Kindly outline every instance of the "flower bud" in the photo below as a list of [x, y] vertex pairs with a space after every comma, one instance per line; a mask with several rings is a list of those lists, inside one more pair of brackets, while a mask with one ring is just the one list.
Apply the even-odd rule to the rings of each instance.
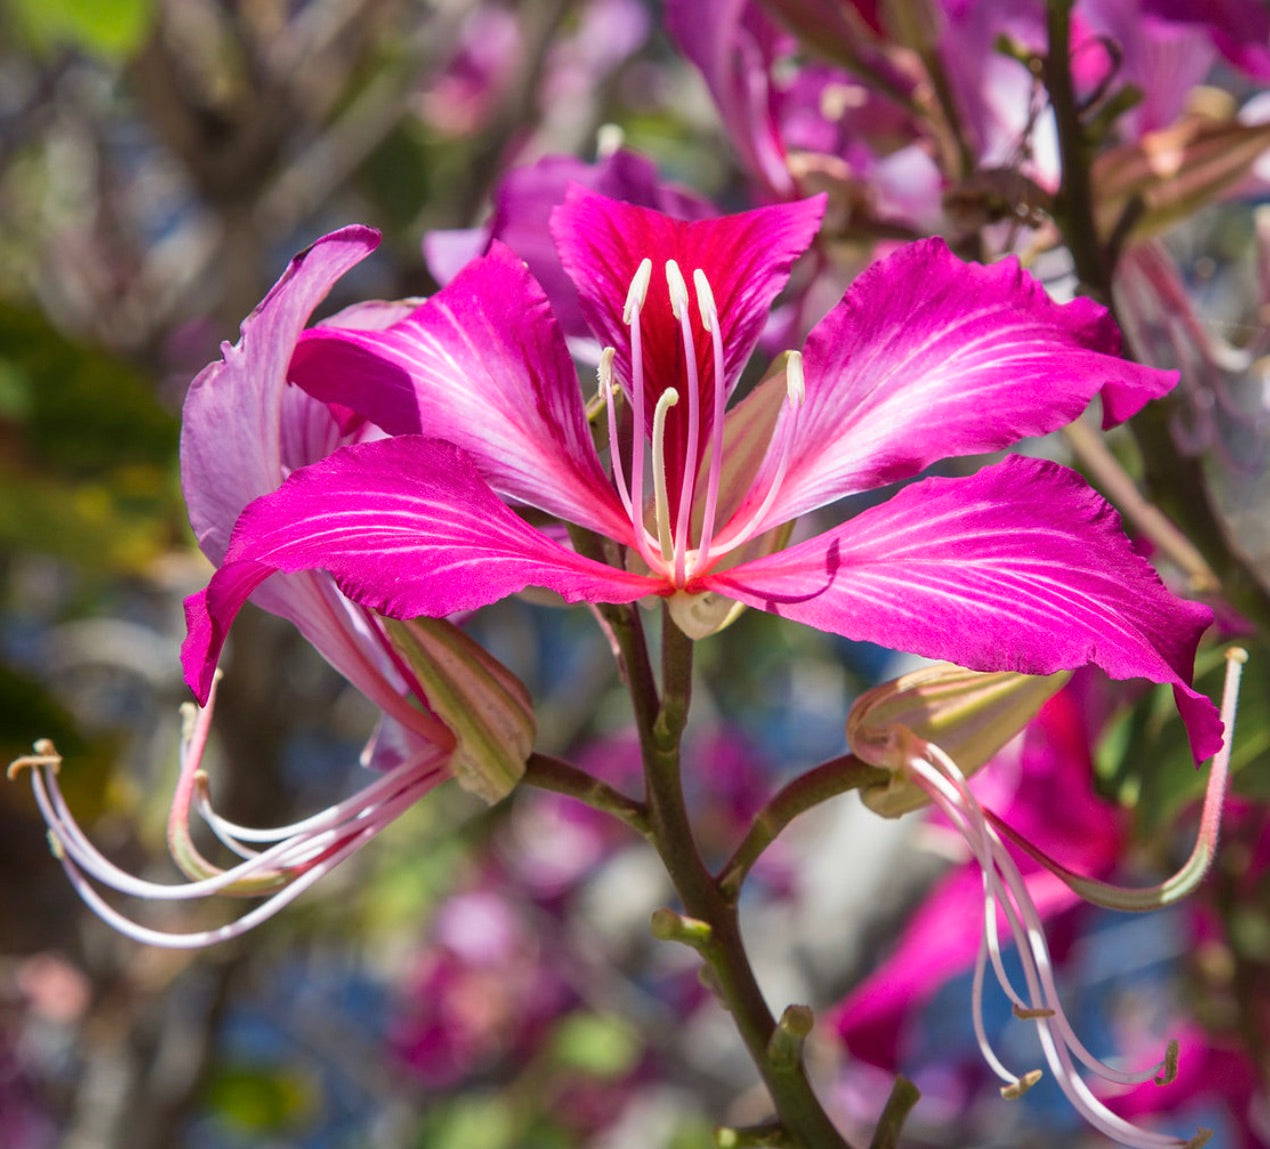
[[1066, 683], [1071, 674], [1067, 670], [1043, 677], [1010, 672], [976, 672], [948, 663], [938, 663], [912, 672], [861, 694], [852, 706], [847, 723], [847, 738], [853, 754], [871, 764], [893, 772], [889, 782], [860, 791], [862, 800], [874, 812], [892, 818], [927, 804], [925, 793], [906, 778], [906, 743], [914, 741], [935, 743], [969, 775], [984, 765], [1039, 712], [1044, 703]]
[[536, 722], [529, 693], [516, 676], [452, 623], [423, 617], [405, 622], [384, 618], [382, 622], [397, 651], [406, 659], [426, 696], [428, 705], [453, 733], [457, 742], [449, 764], [461, 786], [492, 804], [506, 796], [521, 778], [536, 736]]

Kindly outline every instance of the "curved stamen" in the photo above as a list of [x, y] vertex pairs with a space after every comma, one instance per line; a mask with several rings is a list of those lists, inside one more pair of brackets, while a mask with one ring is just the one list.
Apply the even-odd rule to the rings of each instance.
[[678, 402], [678, 392], [673, 388], [668, 388], [659, 398], [654, 414], [652, 457], [654, 486], [655, 518], [663, 562], [670, 562], [674, 553], [669, 521], [667, 488], [664, 455], [665, 426], [666, 412]]
[[[374, 837], [447, 775], [445, 755], [434, 746], [379, 778], [367, 788], [327, 810], [289, 826], [254, 831], [221, 819], [211, 811], [201, 759], [206, 745], [212, 706], [208, 706], [195, 714], [186, 710], [181, 749], [181, 775], [169, 825], [169, 842], [177, 865], [195, 880], [171, 885], [138, 878], [115, 866], [93, 846], [69, 810], [55, 778], [61, 761], [51, 743], [37, 743], [37, 754], [15, 761], [9, 771], [11, 778], [22, 768], [31, 766], [34, 796], [49, 830], [50, 846], [79, 895], [102, 919], [139, 942], [186, 949], [236, 937], [281, 909], [349, 854]], [[93, 881], [126, 895], [149, 900], [187, 901], [219, 894], [270, 897], [233, 923], [210, 930], [173, 934], [136, 923], [103, 901]], [[216, 867], [191, 848], [188, 820], [193, 803], [220, 839], [244, 860], [227, 870]], [[249, 841], [274, 843], [260, 853], [243, 845]]]
[[685, 359], [686, 384], [688, 393], [688, 432], [681, 477], [681, 487], [675, 526], [674, 547], [674, 583], [679, 586], [684, 585], [686, 573], [686, 559], [691, 509], [695, 485], [700, 435], [700, 391], [697, 359], [689, 307], [689, 299], [686, 282], [675, 260], [666, 261], [665, 268], [673, 316], [679, 321]]
[[805, 384], [801, 352], [789, 351], [786, 365], [787, 407], [789, 415], [780, 425], [781, 438], [775, 449], [777, 453], [777, 464], [771, 481], [760, 505], [745, 521], [743, 525], [734, 527], [730, 522], [721, 534], [720, 541], [712, 547], [712, 554], [716, 557], [726, 554], [749, 541], [775, 501], [791, 461], [798, 414], [805, 400]]
[[[640, 315], [645, 302], [651, 279], [652, 269], [651, 259], [645, 257], [641, 262], [632, 280], [624, 306], [623, 319], [630, 331], [631, 377], [629, 381], [632, 406], [633, 428], [630, 494], [633, 522], [637, 539], [643, 540], [644, 472], [645, 406], [644, 372]], [[646, 562], [649, 556], [644, 553]]]
[[607, 424], [610, 449], [610, 462], [614, 485], [627, 513], [635, 524], [631, 497], [626, 485], [618, 434], [616, 408], [616, 390], [612, 366], [617, 349], [610, 346], [602, 350], [597, 370], [599, 395], [607, 410]]
[[1173, 904], [1194, 891], [1206, 875], [1213, 861], [1219, 840], [1222, 809], [1227, 788], [1242, 669], [1248, 658], [1247, 652], [1238, 646], [1226, 651], [1227, 665], [1221, 712], [1224, 730], [1222, 747], [1212, 760], [1196, 841], [1186, 862], [1168, 879], [1153, 886], [1136, 889], [1103, 882], [1077, 874], [1026, 839], [990, 810], [983, 811], [993, 825], [1085, 900], [1100, 906], [1125, 912], [1144, 912]]
[[693, 275], [703, 327], [711, 334], [713, 357], [713, 420], [711, 428], [711, 456], [707, 479], [706, 498], [698, 544], [698, 566], [708, 566], [714, 529], [722, 465], [725, 395], [724, 357], [721, 330], [716, 304], [709, 282], [701, 269], [695, 269]]
[[[1176, 1043], [1171, 1043], [1164, 1059], [1146, 1071], [1130, 1073], [1112, 1068], [1093, 1056], [1077, 1038], [1062, 1008], [1053, 976], [1053, 967], [1039, 915], [1019, 870], [965, 782], [959, 767], [935, 744], [914, 740], [914, 752], [907, 757], [907, 772], [962, 834], [983, 869], [985, 889], [985, 917], [972, 994], [976, 1037], [990, 1067], [1009, 1084], [1004, 1094], [1014, 1096], [1032, 1084], [1034, 1073], [1019, 1078], [1007, 1071], [990, 1047], [982, 1020], [982, 980], [989, 956], [1002, 988], [1014, 1003], [1017, 1016], [1035, 1020], [1045, 1056], [1061, 1088], [1083, 1117], [1098, 1130], [1123, 1143], [1153, 1149], [1199, 1144], [1140, 1129], [1112, 1113], [1095, 1097], [1078, 1073], [1072, 1056], [1105, 1079], [1131, 1085], [1153, 1077], [1160, 1082], [1170, 1079], [1176, 1068]], [[1016, 993], [1000, 964], [996, 927], [998, 907], [1014, 937], [1028, 992], [1026, 1002]]]

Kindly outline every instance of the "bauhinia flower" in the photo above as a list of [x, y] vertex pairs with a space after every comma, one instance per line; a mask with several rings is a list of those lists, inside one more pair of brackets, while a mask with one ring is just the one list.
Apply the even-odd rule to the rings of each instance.
[[[213, 810], [203, 760], [212, 721], [214, 690], [204, 693], [201, 711], [188, 704], [180, 748], [180, 772], [168, 824], [168, 849], [189, 882], [173, 885], [142, 880], [120, 870], [98, 853], [75, 822], [56, 784], [61, 758], [46, 739], [10, 767], [10, 776], [30, 767], [38, 803], [50, 829], [50, 842], [77, 891], [98, 914], [125, 934], [150, 944], [186, 948], [233, 938], [272, 915], [389, 825], [414, 802], [451, 777], [493, 802], [519, 779], [534, 739], [534, 723], [528, 695], [514, 676], [449, 623], [422, 620], [408, 624], [383, 619], [342, 595], [329, 575], [315, 570], [279, 577], [254, 596], [257, 604], [293, 622], [323, 656], [382, 710], [382, 719], [362, 758], [379, 775], [359, 793], [293, 825], [264, 829], [232, 825]], [[242, 328], [242, 339], [193, 381], [185, 403], [181, 449], [182, 475], [191, 523], [203, 553], [215, 564], [224, 561], [232, 526], [247, 503], [277, 488], [291, 472], [319, 460], [341, 445], [379, 434], [356, 419], [343, 429], [328, 405], [287, 384], [287, 368], [295, 343], [313, 311], [339, 277], [373, 248], [377, 237], [366, 228], [345, 228], [298, 256]], [[227, 925], [181, 933], [133, 922], [100, 897], [93, 880], [125, 895], [172, 902], [218, 895], [266, 896], [267, 900]], [[203, 858], [193, 843], [189, 822], [196, 812], [241, 862], [226, 870]], [[391, 322], [410, 308], [374, 304], [345, 312], [334, 321], [361, 325]]]
[[[1114, 822], [1089, 799], [1063, 815], [1079, 819], [1080, 834], [1056, 825], [1052, 810], [1033, 820], [1040, 833], [1029, 837], [982, 805], [967, 783], [967, 776], [979, 768], [1068, 677], [1060, 674], [1044, 680], [1009, 674], [975, 675], [956, 667], [936, 665], [865, 693], [852, 705], [847, 737], [856, 756], [894, 773], [890, 783], [861, 793], [866, 804], [885, 814], [899, 814], [919, 803], [905, 800], [911, 796], [932, 803], [964, 840], [981, 876], [976, 882], [966, 870], [953, 875], [915, 918], [893, 961], [843, 1005], [840, 1028], [848, 1038], [882, 1049], [883, 1059], [893, 1058], [898, 1044], [900, 1003], [910, 1006], [971, 958], [961, 926], [977, 904], [983, 916], [972, 981], [973, 1030], [986, 1063], [1003, 1082], [1002, 1096], [1017, 1098], [1042, 1076], [1038, 1068], [1017, 1075], [1001, 1061], [988, 1038], [984, 1017], [984, 978], [990, 967], [1019, 1019], [1035, 1023], [1046, 1062], [1073, 1107], [1096, 1129], [1117, 1141], [1144, 1149], [1197, 1148], [1210, 1138], [1204, 1130], [1187, 1140], [1139, 1128], [1110, 1110], [1087, 1085], [1080, 1069], [1117, 1086], [1170, 1083], [1177, 1074], [1179, 1042], [1171, 1041], [1159, 1061], [1138, 1072], [1112, 1066], [1092, 1054], [1077, 1035], [1063, 1007], [1042, 919], [1080, 898], [1115, 910], [1142, 911], [1169, 905], [1199, 886], [1215, 855], [1228, 777], [1243, 650], [1231, 649], [1222, 706], [1225, 739], [1213, 760], [1197, 840], [1188, 862], [1173, 877], [1151, 888], [1126, 889], [1074, 871], [1048, 855], [1036, 837], [1052, 848], [1067, 835], [1094, 870], [1108, 868], [1119, 850]], [[1075, 759], [1088, 749], [1074, 746], [1052, 720], [1039, 749], [1049, 762], [1031, 762], [1027, 783], [1037, 787], [1038, 773], [1051, 804], [1056, 787], [1080, 803], [1082, 787], [1057, 775], [1082, 768]], [[1003, 940], [1014, 941], [1024, 983], [1018, 987], [1002, 961]], [[1006, 845], [1007, 839], [1027, 854], [1027, 876]]]
[[[701, 638], [723, 623], [739, 602], [842, 635], [982, 669], [1048, 674], [1093, 662], [1111, 676], [1172, 684], [1198, 758], [1221, 745], [1217, 708], [1190, 686], [1193, 655], [1210, 610], [1174, 598], [1124, 536], [1114, 511], [1070, 469], [1015, 455], [965, 478], [928, 478], [815, 537], [780, 550], [793, 519], [846, 496], [911, 478], [944, 457], [990, 452], [1063, 426], [1100, 394], [1106, 424], [1122, 421], [1174, 384], [1172, 375], [1122, 361], [1108, 315], [1086, 299], [1059, 306], [1011, 260], [987, 268], [958, 261], [939, 240], [916, 244], [869, 268], [779, 370], [742, 403], [727, 405], [792, 263], [813, 239], [824, 205], [819, 198], [691, 224], [574, 188], [552, 217], [555, 240], [601, 347], [600, 396], [608, 414], [607, 467], [595, 447], [574, 368], [545, 298], [520, 261], [496, 244], [417, 311], [380, 331], [318, 328], [301, 337], [288, 375], [312, 395], [362, 416], [389, 437], [341, 447], [246, 507], [208, 589], [187, 600], [186, 681], [204, 698], [231, 622], [244, 601], [276, 572], [327, 570], [349, 600], [389, 617], [439, 616], [480, 607], [531, 586], [558, 592], [567, 602], [620, 603], [660, 596], [684, 631]], [[528, 506], [580, 528], [576, 550], [512, 509]]]

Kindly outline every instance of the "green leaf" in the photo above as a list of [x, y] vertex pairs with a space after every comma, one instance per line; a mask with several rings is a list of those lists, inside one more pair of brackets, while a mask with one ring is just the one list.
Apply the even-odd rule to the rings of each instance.
[[450, 1105], [439, 1122], [421, 1142], [421, 1149], [512, 1149], [516, 1141], [517, 1127], [510, 1105], [506, 1099], [492, 1094], [482, 1094], [458, 1098]]
[[3, 0], [21, 32], [36, 49], [45, 52], [67, 47], [78, 48], [95, 55], [111, 59], [122, 59], [131, 56], [142, 46], [154, 23], [155, 0]]
[[125, 465], [168, 466], [176, 454], [179, 431], [178, 418], [159, 404], [148, 380], [123, 360], [105, 350], [67, 338], [37, 313], [0, 302], [0, 393], [0, 422], [12, 422], [18, 427], [24, 453], [32, 465], [80, 478], [97, 477]]
[[[1207, 767], [1196, 767], [1169, 687], [1158, 687], [1151, 691], [1109, 731], [1098, 751], [1098, 775], [1106, 792], [1134, 810], [1134, 834], [1141, 840], [1152, 840], [1168, 829], [1186, 806], [1201, 799], [1208, 777]], [[1270, 694], [1270, 649], [1259, 643], [1243, 643], [1251, 656], [1244, 669], [1231, 761], [1232, 791], [1252, 798], [1270, 798], [1270, 712], [1264, 701]], [[1219, 701], [1227, 665], [1222, 647], [1204, 650], [1197, 661], [1196, 688]]]
[[207, 1086], [206, 1099], [209, 1106], [223, 1122], [244, 1132], [258, 1135], [282, 1132], [306, 1124], [317, 1109], [317, 1090], [314, 1082], [305, 1076], [279, 1068], [239, 1064], [225, 1066], [215, 1073]]
[[623, 1020], [611, 1016], [580, 1012], [568, 1015], [557, 1025], [553, 1038], [553, 1052], [556, 1060], [561, 1066], [600, 1078], [616, 1078], [632, 1069], [641, 1053], [636, 1035]]

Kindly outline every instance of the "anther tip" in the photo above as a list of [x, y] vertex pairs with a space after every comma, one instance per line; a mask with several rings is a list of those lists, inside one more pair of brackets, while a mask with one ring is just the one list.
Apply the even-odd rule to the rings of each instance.
[[1021, 1097], [1040, 1081], [1043, 1075], [1043, 1071], [1036, 1069], [1023, 1075], [1010, 1085], [1002, 1087], [1000, 1092], [1004, 1100], [1014, 1100]]
[[62, 759], [51, 739], [44, 738], [36, 741], [33, 745], [34, 754], [22, 756], [12, 761], [6, 769], [6, 776], [9, 781], [15, 781], [24, 769], [50, 768], [54, 773], [59, 771]]
[[665, 264], [665, 271], [673, 316], [677, 319], [681, 319], [688, 301], [688, 295], [686, 282], [676, 260], [672, 259], [667, 260]]
[[793, 408], [798, 409], [805, 400], [805, 377], [801, 352], [795, 350], [789, 352], [786, 363], [787, 398]]
[[1184, 1143], [1183, 1149], [1199, 1149], [1208, 1144], [1212, 1137], [1212, 1131], [1205, 1129], [1200, 1129], [1190, 1140]]
[[1243, 664], [1247, 664], [1249, 657], [1247, 650], [1241, 647], [1229, 647], [1225, 653], [1226, 660]]
[[1155, 1084], [1162, 1086], [1170, 1084], [1176, 1079], [1178, 1073], [1179, 1055], [1179, 1042], [1175, 1039], [1171, 1039], [1168, 1044], [1160, 1073], [1153, 1078]]
[[1053, 1008], [1025, 1008], [1015, 1005], [1012, 1010], [1015, 1017], [1021, 1020], [1035, 1020], [1051, 1018], [1055, 1016], [1056, 1012]]

